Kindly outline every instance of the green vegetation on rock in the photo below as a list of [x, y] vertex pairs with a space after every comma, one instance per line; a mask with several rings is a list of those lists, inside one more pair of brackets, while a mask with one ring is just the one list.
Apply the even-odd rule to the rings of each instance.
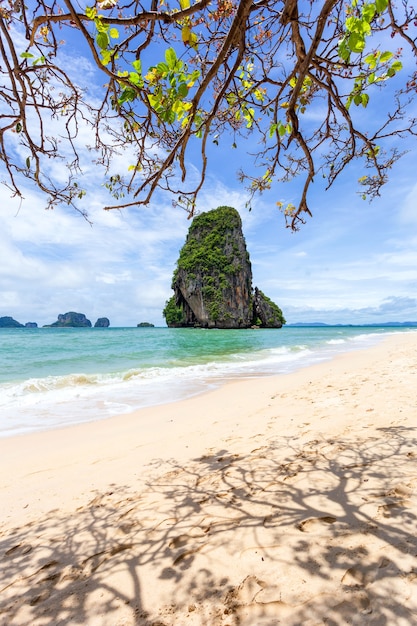
[[239, 213], [233, 207], [223, 206], [196, 216], [191, 225], [184, 245], [180, 251], [176, 269], [173, 274], [172, 287], [175, 293], [166, 303], [163, 313], [168, 326], [200, 326], [210, 328], [249, 328], [258, 317], [262, 327], [281, 327], [285, 322], [281, 310], [257, 289], [252, 290], [252, 271]]
[[174, 294], [170, 299], [166, 301], [165, 307], [163, 310], [163, 315], [165, 319], [168, 326], [171, 327], [182, 326], [185, 322], [185, 317], [183, 308], [176, 305], [175, 298]]
[[223, 206], [216, 209], [196, 216], [190, 227], [186, 242], [180, 252], [178, 263], [178, 269], [186, 270], [192, 276], [193, 269], [209, 273], [213, 280], [213, 271], [217, 270], [220, 277], [228, 273], [235, 273], [239, 268], [239, 263], [241, 256], [239, 249], [233, 237], [233, 229], [241, 229], [241, 220], [237, 211], [230, 207]]
[[[256, 288], [257, 314], [262, 316], [257, 318], [257, 325], [271, 327], [275, 327], [279, 323], [285, 326], [286, 321], [280, 307], [264, 294], [260, 289]], [[266, 318], [262, 319], [262, 317]]]
[[[251, 268], [242, 231], [240, 214], [232, 207], [223, 206], [196, 216], [191, 224], [186, 241], [180, 252], [176, 270], [174, 274], [172, 286], [176, 294], [176, 305], [184, 309], [185, 320], [181, 321], [180, 313], [176, 312], [177, 323], [188, 325], [201, 325], [211, 327], [239, 327], [248, 325], [250, 314], [245, 297], [251, 293]], [[239, 323], [235, 318], [236, 309], [239, 309]]]

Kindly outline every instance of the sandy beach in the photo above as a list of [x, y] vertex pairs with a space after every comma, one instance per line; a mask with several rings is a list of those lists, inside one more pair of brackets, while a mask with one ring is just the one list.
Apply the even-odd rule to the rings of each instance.
[[181, 402], [144, 409], [133, 414], [57, 430], [0, 439], [0, 626], [186, 626], [361, 625], [408, 626], [417, 622], [417, 333], [399, 333], [367, 351], [356, 351], [285, 376], [235, 381], [211, 392]]

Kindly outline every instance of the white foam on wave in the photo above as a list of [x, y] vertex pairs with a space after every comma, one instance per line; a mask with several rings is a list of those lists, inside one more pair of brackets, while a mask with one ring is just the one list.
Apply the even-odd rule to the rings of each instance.
[[124, 371], [100, 374], [77, 373], [60, 376], [50, 376], [43, 378], [32, 378], [23, 382], [2, 384], [0, 388], [0, 437], [29, 431], [54, 428], [81, 422], [92, 421], [152, 405], [173, 402], [202, 392], [219, 385], [228, 380], [240, 377], [254, 377], [288, 373], [302, 367], [333, 358], [337, 353], [370, 345], [381, 339], [381, 335], [373, 333], [350, 337], [348, 342], [344, 339], [332, 339], [314, 348], [304, 344], [267, 348], [254, 352], [237, 352], [206, 363], [189, 364], [176, 362], [172, 367], [131, 368]]
[[50, 376], [38, 379], [34, 378], [14, 384], [9, 383], [0, 385], [0, 435], [10, 435], [31, 430], [46, 429], [68, 424], [95, 420], [153, 405], [176, 401], [202, 392], [233, 378], [259, 376], [277, 373], [283, 373], [296, 368], [299, 361], [308, 359], [310, 352], [305, 346], [269, 348], [258, 352], [232, 354], [225, 360], [213, 360], [206, 363], [169, 367], [132, 368], [125, 371], [108, 374], [87, 374], [82, 372], [60, 376]]

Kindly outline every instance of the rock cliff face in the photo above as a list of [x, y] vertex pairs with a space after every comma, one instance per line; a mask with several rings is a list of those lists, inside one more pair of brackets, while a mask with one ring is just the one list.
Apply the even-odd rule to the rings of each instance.
[[240, 328], [247, 328], [253, 325], [273, 327], [281, 327], [285, 321], [279, 308], [262, 294], [259, 290], [252, 291], [252, 272], [250, 260], [242, 230], [241, 220], [238, 212], [230, 207], [220, 207], [212, 211], [198, 215], [194, 219], [179, 257], [172, 284], [175, 294], [166, 304], [164, 314], [168, 327]]
[[88, 320], [84, 314], [73, 312], [66, 312], [68, 313], [58, 315], [58, 320], [48, 326], [52, 327], [91, 327], [92, 325], [90, 320]]
[[255, 286], [253, 303], [254, 317], [254, 324], [266, 328], [280, 328], [285, 322], [281, 309], [265, 295], [264, 293]]
[[197, 216], [190, 227], [186, 242], [181, 251], [173, 282], [177, 306], [181, 307], [185, 313], [185, 326], [196, 326], [224, 328], [247, 328], [251, 322], [250, 298], [251, 290], [251, 266], [242, 231], [240, 217], [236, 210], [226, 207], [222, 207], [216, 210]]

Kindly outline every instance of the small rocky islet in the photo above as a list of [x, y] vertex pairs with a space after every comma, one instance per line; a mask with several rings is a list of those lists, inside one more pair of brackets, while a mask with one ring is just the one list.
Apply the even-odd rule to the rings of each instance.
[[[92, 327], [92, 323], [84, 314], [75, 312], [68, 312], [64, 314], [59, 314], [56, 322], [43, 326], [44, 328], [61, 327], [81, 328], [86, 327], [88, 328]], [[0, 328], [38, 328], [38, 324], [35, 322], [27, 322], [26, 324], [22, 324], [9, 316], [0, 317]], [[106, 317], [101, 317], [95, 322], [94, 327], [106, 328], [110, 326], [110, 320]]]
[[241, 219], [237, 210], [231, 207], [224, 206], [195, 216], [189, 229], [185, 244], [180, 251], [176, 268], [173, 273], [172, 286], [174, 294], [167, 302], [163, 312], [168, 327], [193, 327], [231, 329], [258, 327], [265, 328], [281, 328], [285, 321], [281, 309], [264, 294], [258, 287], [252, 287], [252, 268], [243, 233]]

